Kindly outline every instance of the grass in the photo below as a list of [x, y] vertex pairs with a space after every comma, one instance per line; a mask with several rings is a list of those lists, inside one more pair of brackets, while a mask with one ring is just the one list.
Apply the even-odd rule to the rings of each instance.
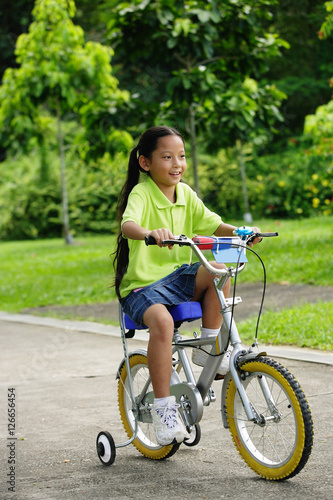
[[[332, 250], [333, 232], [333, 217], [304, 219], [297, 221], [255, 221], [262, 231], [277, 231], [280, 236], [264, 240], [261, 244], [255, 246], [254, 250], [260, 255], [265, 264], [267, 272], [267, 282], [283, 282], [329, 286], [333, 286], [333, 254]], [[250, 264], [241, 276], [241, 282], [252, 282], [259, 281], [258, 277], [261, 272], [261, 266], [257, 258], [249, 254]]]
[[114, 294], [110, 287], [112, 280], [112, 269], [110, 256], [114, 243], [113, 237], [101, 237], [79, 238], [74, 246], [66, 246], [61, 239], [0, 243], [0, 309], [10, 312], [18, 312], [24, 308], [51, 305], [73, 305], [106, 302], [114, 298]]
[[[62, 305], [66, 306], [84, 304], [105, 303], [116, 298], [110, 286], [112, 279], [112, 269], [110, 255], [114, 248], [115, 238], [111, 236], [78, 237], [74, 246], [68, 246], [60, 239], [0, 243], [0, 310], [11, 312], [19, 312], [26, 308], [51, 305]], [[266, 240], [255, 248], [265, 264], [267, 273], [267, 282], [292, 283], [333, 286], [333, 255], [332, 251], [333, 229], [333, 216], [295, 221], [280, 221], [264, 220], [255, 222], [264, 231], [279, 231], [279, 237]], [[263, 316], [260, 328], [261, 341], [293, 344], [332, 350], [332, 331], [329, 326], [333, 324], [332, 303], [311, 306], [305, 311], [304, 306], [273, 313], [267, 313]], [[239, 277], [239, 282], [262, 282], [262, 268], [258, 259], [249, 252], [250, 263]], [[241, 331], [250, 329], [255, 320], [241, 324]], [[264, 337], [264, 327], [267, 331]]]
[[[319, 302], [315, 304], [304, 304], [300, 306], [290, 308], [277, 312], [267, 312], [261, 317], [258, 336], [260, 343], [276, 345], [292, 345], [300, 347], [314, 348], [324, 350], [333, 350], [333, 307], [331, 302]], [[246, 343], [251, 344], [254, 338], [256, 328], [257, 318], [255, 317], [238, 323], [241, 338]]]

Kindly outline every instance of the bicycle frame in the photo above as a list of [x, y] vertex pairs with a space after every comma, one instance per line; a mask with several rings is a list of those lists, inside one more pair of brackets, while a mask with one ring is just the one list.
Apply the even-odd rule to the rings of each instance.
[[[237, 370], [237, 361], [240, 355], [252, 354], [252, 350], [244, 350], [232, 312], [233, 301], [240, 302], [240, 298], [231, 299], [224, 297], [223, 288], [229, 278], [239, 274], [245, 268], [245, 262], [236, 268], [222, 269], [218, 270], [209, 263], [201, 251], [192, 240], [186, 239], [186, 243], [180, 243], [190, 245], [193, 251], [197, 256], [204, 267], [210, 272], [221, 277], [214, 279], [215, 289], [220, 303], [223, 320], [222, 325], [216, 339], [203, 342], [202, 338], [196, 341], [180, 340], [176, 341], [177, 346], [195, 347], [208, 344], [212, 344], [212, 349], [198, 380], [196, 387], [199, 391], [203, 401], [206, 401], [207, 396], [220, 364], [224, 353], [229, 345], [229, 338], [233, 349], [230, 358], [230, 373], [233, 380], [240, 395], [248, 420], [258, 420], [258, 414], [252, 406], [241, 383], [239, 374]], [[245, 241], [238, 238], [232, 238], [231, 247], [237, 248], [246, 246]], [[189, 376], [188, 381], [194, 382]], [[187, 377], [188, 375], [184, 369]]]
[[[218, 280], [216, 280], [216, 288], [221, 304], [221, 313], [223, 317], [223, 323], [219, 333], [216, 339], [191, 339], [181, 340], [180, 334], [176, 332], [174, 338], [174, 347], [173, 351], [178, 353], [187, 381], [195, 385], [201, 396], [204, 405], [211, 403], [207, 397], [225, 352], [229, 344], [229, 331], [230, 333], [230, 343], [233, 348], [230, 357], [230, 375], [233, 379], [242, 400], [248, 420], [258, 420], [258, 414], [252, 406], [249, 401], [240, 379], [240, 376], [237, 369], [238, 358], [242, 357], [242, 361], [247, 354], [253, 354], [251, 349], [247, 351], [243, 348], [236, 324], [232, 315], [232, 309], [233, 299], [226, 299], [222, 290], [219, 290]], [[197, 382], [196, 382], [187, 356], [184, 351], [187, 348], [200, 347], [205, 345], [211, 345], [212, 349], [202, 370]], [[239, 302], [241, 298], [237, 297], [235, 301]], [[254, 355], [259, 357], [259, 354]]]
[[[260, 417], [249, 401], [241, 381], [237, 368], [239, 360], [243, 361], [263, 354], [254, 354], [251, 349], [247, 350], [243, 348], [237, 327], [233, 317], [233, 305], [241, 302], [241, 297], [225, 298], [223, 288], [229, 278], [238, 274], [245, 268], [245, 263], [239, 265], [236, 269], [232, 267], [228, 269], [218, 269], [212, 266], [201, 251], [192, 240], [182, 236], [178, 241], [180, 245], [190, 246], [204, 267], [211, 273], [218, 276], [214, 280], [215, 289], [220, 303], [223, 320], [221, 328], [217, 337], [212, 339], [208, 338], [204, 339], [198, 338], [182, 340], [179, 330], [175, 328], [173, 343], [173, 354], [178, 354], [180, 364], [183, 369], [192, 399], [193, 406], [190, 424], [198, 423], [202, 417], [203, 407], [209, 405], [212, 399], [210, 391], [213, 382], [225, 352], [230, 342], [233, 348], [230, 357], [230, 371], [226, 378], [232, 378], [241, 398], [248, 420], [259, 421]], [[196, 380], [190, 362], [186, 353], [186, 348], [198, 348], [211, 344], [212, 349], [197, 381]], [[122, 366], [126, 363], [127, 372], [130, 373], [130, 368], [123, 316], [120, 309], [120, 321], [124, 353], [124, 358], [118, 370], [118, 374]], [[180, 389], [184, 390], [183, 384], [174, 372], [171, 382], [171, 393], [178, 393]], [[239, 238], [231, 238], [233, 247], [245, 246], [244, 242]], [[134, 396], [133, 387], [130, 381], [130, 395], [134, 409], [138, 403]], [[266, 390], [265, 395], [271, 407], [275, 406]], [[223, 417], [224, 426], [227, 427], [225, 416]], [[134, 441], [136, 431], [130, 441]], [[152, 400], [152, 396], [144, 401]], [[222, 389], [222, 396], [225, 395]], [[165, 244], [169, 243], [168, 239]], [[184, 410], [185, 419], [186, 414]]]

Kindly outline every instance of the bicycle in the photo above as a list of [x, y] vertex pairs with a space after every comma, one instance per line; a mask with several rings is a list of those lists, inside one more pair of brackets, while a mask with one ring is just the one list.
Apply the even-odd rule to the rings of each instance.
[[[201, 305], [197, 302], [187, 302], [169, 308], [175, 323], [173, 342], [173, 368], [169, 393], [175, 396], [182, 416], [190, 436], [183, 444], [194, 447], [199, 442], [201, 435], [200, 423], [204, 408], [216, 400], [212, 385], [223, 357], [228, 348], [230, 353], [230, 368], [223, 380], [221, 395], [222, 422], [225, 428], [229, 428], [234, 444], [242, 458], [253, 471], [265, 479], [279, 481], [293, 477], [301, 471], [309, 459], [313, 444], [313, 422], [310, 408], [300, 384], [287, 368], [267, 356], [267, 352], [258, 352], [257, 332], [264, 296], [264, 291], [253, 345], [246, 350], [242, 344], [234, 318], [234, 308], [242, 299], [235, 294], [237, 276], [242, 272], [248, 261], [245, 253], [248, 249], [260, 258], [265, 273], [264, 265], [258, 254], [246, 246], [256, 237], [278, 236], [277, 233], [253, 233], [252, 229], [245, 226], [236, 229], [234, 237], [197, 237], [190, 239], [183, 235], [162, 242], [167, 245], [176, 244], [183, 246], [190, 246], [202, 265], [214, 275], [215, 289], [219, 299], [223, 321], [220, 331], [216, 338], [201, 339], [194, 331], [194, 337], [183, 339], [179, 331], [180, 325], [185, 321], [193, 321], [201, 317]], [[119, 308], [119, 317], [124, 356], [117, 371], [119, 412], [129, 440], [116, 445], [110, 433], [106, 430], [99, 433], [96, 440], [97, 454], [104, 466], [112, 465], [116, 456], [116, 449], [133, 444], [141, 454], [149, 458], [159, 460], [169, 458], [178, 450], [180, 443], [162, 446], [157, 443], [152, 423], [151, 410], [154, 398], [147, 362], [147, 353], [145, 349], [128, 352], [127, 339], [133, 337], [138, 327]], [[200, 348], [211, 345], [211, 350], [197, 380], [186, 352], [188, 348]], [[236, 263], [235, 267], [217, 269], [210, 264], [202, 251], [210, 249], [218, 262]], [[235, 278], [233, 298], [226, 298], [222, 290], [228, 278]], [[148, 237], [146, 244], [157, 244]]]

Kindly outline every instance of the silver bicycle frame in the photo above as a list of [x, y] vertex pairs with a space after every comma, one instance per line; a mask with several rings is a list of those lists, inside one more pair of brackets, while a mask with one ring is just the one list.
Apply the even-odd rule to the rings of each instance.
[[[233, 349], [230, 356], [230, 373], [241, 398], [247, 418], [252, 421], [260, 417], [249, 401], [237, 370], [237, 362], [240, 355], [246, 353], [242, 346], [241, 340], [233, 316], [233, 305], [241, 301], [240, 296], [233, 299], [225, 298], [223, 288], [229, 278], [239, 274], [246, 265], [242, 264], [235, 269], [231, 267], [229, 269], [223, 268], [218, 269], [211, 265], [200, 250], [189, 238], [182, 239], [182, 244], [190, 246], [202, 264], [210, 273], [215, 275], [214, 284], [220, 304], [223, 321], [219, 332], [216, 338], [197, 338], [182, 340], [178, 330], [175, 330], [174, 339], [173, 353], [177, 352], [188, 383], [195, 391], [199, 391], [202, 401], [202, 405], [207, 405], [211, 402], [208, 394], [230, 340]], [[210, 344], [212, 348], [197, 382], [195, 379], [192, 368], [184, 348], [197, 348]], [[125, 333], [124, 319], [120, 307], [120, 320], [124, 353], [124, 361], [128, 373], [130, 373], [130, 364]], [[265, 398], [268, 401], [273, 414], [275, 406], [268, 388], [264, 381], [262, 387]], [[128, 377], [130, 395], [133, 408], [137, 407], [131, 377]], [[130, 440], [117, 446], [125, 446], [131, 443], [136, 438], [138, 430], [138, 419], [135, 419], [135, 429]], [[244, 243], [238, 238], [233, 238], [235, 248]], [[202, 412], [200, 407], [199, 412], [199, 419], [202, 417]], [[177, 385], [177, 376], [174, 383]]]

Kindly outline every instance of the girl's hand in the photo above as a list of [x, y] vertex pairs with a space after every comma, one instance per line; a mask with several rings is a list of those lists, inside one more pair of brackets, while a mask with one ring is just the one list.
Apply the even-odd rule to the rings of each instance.
[[[257, 237], [250, 243], [249, 244], [250, 248], [251, 247], [255, 244], [259, 243], [263, 240], [262, 239], [261, 237]], [[254, 227], [252, 228], [254, 233], [259, 233], [261, 232], [260, 228], [256, 227]]]
[[170, 230], [165, 228], [160, 228], [162, 229], [157, 229], [150, 232], [149, 235], [155, 238], [156, 242], [159, 247], [163, 247], [168, 246], [170, 250], [171, 249], [173, 248], [173, 245], [162, 245], [161, 241], [169, 239], [174, 239], [174, 235], [173, 234]]

